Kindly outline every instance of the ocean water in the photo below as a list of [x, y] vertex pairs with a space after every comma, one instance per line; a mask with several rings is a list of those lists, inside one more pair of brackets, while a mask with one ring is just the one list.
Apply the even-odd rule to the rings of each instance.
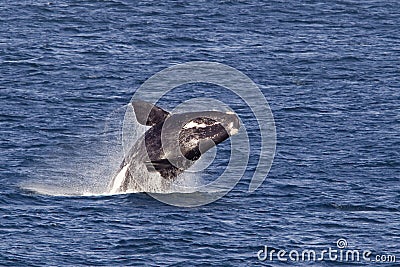
[[[255, 266], [310, 266], [398, 266], [400, 259], [400, 23], [400, 2], [371, 0], [295, 1], [204, 1], [163, 2], [111, 0], [104, 1], [2, 1], [0, 6], [0, 266]], [[248, 131], [252, 155], [245, 173], [235, 188], [224, 197], [208, 205], [190, 208], [172, 206], [162, 203], [143, 193], [108, 195], [101, 194], [123, 158], [120, 129], [126, 107], [134, 93], [146, 79], [165, 68], [191, 61], [206, 61], [223, 63], [244, 73], [256, 83], [268, 101], [274, 116], [277, 136], [276, 153], [271, 169], [262, 186], [253, 193], [247, 191], [259, 157], [260, 137], [255, 118], [238, 97], [215, 86], [202, 84], [186, 85], [168, 94], [159, 102], [164, 108], [171, 109], [181, 102], [196, 97], [210, 97], [226, 102], [240, 116]], [[290, 251], [339, 249], [338, 239], [347, 242], [346, 250], [371, 251], [370, 261], [306, 260], [294, 261], [287, 257]], [[223, 171], [230, 152], [227, 141], [217, 150], [215, 160], [202, 174], [211, 181]], [[273, 259], [260, 260], [257, 253], [266, 248], [276, 251]], [[285, 250], [288, 263], [277, 259], [277, 250]], [[383, 257], [396, 256], [397, 262], [376, 263]]]

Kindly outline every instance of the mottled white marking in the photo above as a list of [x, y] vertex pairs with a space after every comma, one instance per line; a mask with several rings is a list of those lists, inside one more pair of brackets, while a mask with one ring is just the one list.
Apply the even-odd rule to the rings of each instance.
[[204, 128], [209, 126], [213, 126], [214, 125], [219, 124], [219, 122], [216, 122], [211, 124], [201, 123], [197, 123], [192, 121], [188, 123], [183, 127], [183, 129], [198, 128]]
[[233, 126], [233, 122], [229, 123], [228, 127], [229, 131], [228, 132], [230, 136], [234, 135], [238, 133], [238, 129], [234, 128]]
[[238, 129], [231, 129], [229, 132], [229, 134], [230, 136], [234, 135], [238, 133]]
[[235, 113], [231, 111], [227, 111], [226, 114], [231, 115], [235, 114]]

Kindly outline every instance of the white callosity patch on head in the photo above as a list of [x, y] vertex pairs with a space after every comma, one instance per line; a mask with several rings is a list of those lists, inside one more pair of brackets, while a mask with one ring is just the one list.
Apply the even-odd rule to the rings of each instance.
[[198, 123], [194, 121], [190, 121], [190, 122], [186, 124], [183, 128], [183, 129], [198, 128], [203, 128], [211, 126], [218, 124], [221, 124], [218, 122], [214, 122], [210, 124], [207, 124], [203, 122], [202, 123]]
[[229, 122], [228, 129], [229, 135], [231, 135], [231, 136], [236, 134], [238, 133], [238, 129], [236, 128], [234, 128], [234, 124], [232, 121], [230, 124]]

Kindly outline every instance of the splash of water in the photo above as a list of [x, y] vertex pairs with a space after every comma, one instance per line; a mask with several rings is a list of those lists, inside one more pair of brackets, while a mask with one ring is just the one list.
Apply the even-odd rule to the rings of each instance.
[[[83, 140], [75, 141], [71, 149], [79, 149], [76, 157], [67, 157], [69, 151], [62, 151], [62, 153], [49, 156], [44, 165], [47, 166], [32, 171], [30, 180], [19, 184], [21, 189], [39, 194], [55, 196], [96, 196], [131, 193], [146, 192], [169, 194], [174, 193], [194, 193], [196, 188], [202, 184], [201, 176], [197, 172], [210, 164], [216, 152], [213, 150], [201, 159], [186, 172], [182, 174], [176, 181], [168, 182], [156, 173], [149, 173], [142, 169], [143, 173], [136, 178], [141, 186], [134, 187], [125, 192], [117, 191], [128, 167], [123, 168], [120, 172], [116, 173], [123, 158], [130, 148], [141, 136], [147, 128], [138, 123], [133, 113], [132, 105], [130, 104], [113, 111], [99, 127], [102, 133], [95, 142], [83, 145], [79, 142]], [[109, 188], [109, 183], [116, 174], [117, 178], [112, 188]]]

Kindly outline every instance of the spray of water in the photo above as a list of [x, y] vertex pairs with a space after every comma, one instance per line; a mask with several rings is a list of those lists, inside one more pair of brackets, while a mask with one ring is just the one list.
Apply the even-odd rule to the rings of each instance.
[[[66, 150], [47, 158], [44, 166], [37, 172], [33, 172], [30, 180], [20, 184], [21, 189], [40, 194], [55, 196], [93, 196], [119, 194], [144, 192], [159, 193], [192, 193], [194, 188], [201, 186], [204, 182], [199, 172], [211, 164], [216, 154], [216, 148], [212, 149], [186, 172], [180, 175], [179, 179], [170, 183], [156, 173], [150, 173], [139, 169], [137, 173], [144, 172], [136, 178], [137, 185], [122, 193], [117, 190], [124, 175], [127, 167], [117, 172], [124, 157], [148, 128], [138, 123], [134, 114], [132, 105], [128, 104], [113, 111], [99, 127], [101, 134], [92, 138], [93, 142], [86, 144], [75, 140], [73, 149], [79, 151], [76, 157], [66, 157]], [[111, 188], [109, 184], [114, 176], [120, 177]], [[132, 168], [136, 168], [135, 162], [131, 162]]]

